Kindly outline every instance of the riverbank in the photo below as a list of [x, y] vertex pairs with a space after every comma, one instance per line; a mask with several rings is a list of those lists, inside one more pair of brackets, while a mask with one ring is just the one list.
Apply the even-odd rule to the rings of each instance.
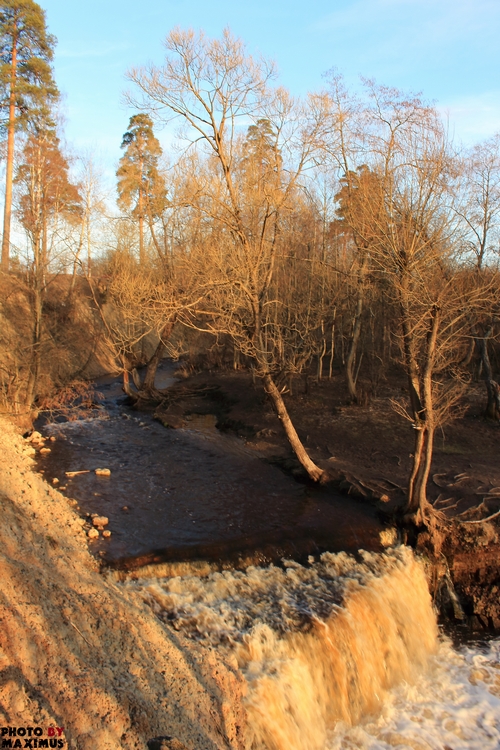
[[[443, 618], [472, 631], [500, 631], [500, 516], [484, 521], [500, 509], [500, 428], [482, 416], [483, 385], [471, 389], [466, 414], [441, 432], [437, 439], [428, 491], [429, 500], [440, 515], [443, 531], [443, 546], [436, 557], [425, 533], [412, 541], [419, 552], [430, 559], [429, 582]], [[334, 372], [332, 380], [308, 380], [307, 393], [302, 379], [295, 381], [293, 394], [285, 394], [285, 399], [298, 434], [315, 462], [327, 470], [332, 480], [328, 486], [344, 494], [344, 507], [357, 508], [360, 519], [367, 505], [376, 509], [381, 520], [392, 530], [399, 524], [399, 510], [405, 503], [405, 487], [410, 469], [414, 430], [394, 410], [391, 404], [395, 389], [394, 383], [379, 388], [379, 395], [363, 406], [347, 404], [342, 375]], [[155, 411], [160, 422], [181, 427], [188, 424], [193, 415], [214, 414], [219, 429], [242, 438], [247, 449], [302, 482], [307, 482], [305, 473], [293, 454], [277, 417], [261, 386], [247, 372], [203, 371], [185, 377], [168, 391], [168, 399]], [[139, 403], [139, 409], [154, 407]]]
[[[188, 573], [183, 578], [154, 579], [162, 570], [149, 570], [149, 577], [119, 585], [117, 575], [100, 571], [96, 559], [89, 554], [83, 524], [70, 502], [33, 471], [31, 443], [21, 439], [10, 425], [1, 422], [0, 440], [4, 461], [0, 477], [0, 499], [3, 521], [0, 531], [0, 590], [3, 602], [0, 631], [0, 718], [4, 727], [63, 727], [67, 746], [76, 750], [143, 750], [154, 737], [169, 736], [177, 739], [162, 746], [174, 750], [249, 750], [252, 735], [262, 742], [283, 730], [286, 741], [269, 746], [324, 750], [325, 737], [341, 716], [355, 722], [366, 711], [380, 710], [380, 695], [410, 672], [417, 674], [435, 648], [436, 629], [422, 567], [405, 548], [385, 555], [366, 554], [358, 561], [346, 555], [326, 555], [306, 563], [235, 571]], [[329, 678], [320, 683], [326, 657], [335, 675], [344, 668], [346, 681], [337, 694]], [[350, 674], [351, 654], [359, 652], [362, 667]], [[394, 661], [394, 677], [385, 682], [387, 656]], [[381, 680], [372, 705], [372, 690], [377, 673]], [[363, 683], [351, 692], [352, 676]], [[365, 653], [373, 654], [366, 666]]]
[[0, 615], [0, 720], [3, 727], [64, 727], [65, 746], [80, 750], [145, 750], [147, 741], [158, 736], [173, 736], [190, 750], [218, 750], [222, 748], [242, 749], [246, 720], [241, 705], [241, 677], [210, 653], [164, 627], [136, 596], [125, 592], [100, 574], [96, 560], [89, 552], [82, 521], [65, 498], [33, 471], [32, 448], [2, 419], [0, 433], [2, 464], [0, 475], [0, 589], [2, 600]]

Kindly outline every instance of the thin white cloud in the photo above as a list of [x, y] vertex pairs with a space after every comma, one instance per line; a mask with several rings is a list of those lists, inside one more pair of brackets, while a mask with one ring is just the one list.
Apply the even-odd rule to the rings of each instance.
[[[498, 0], [477, 0], [473, 3], [468, 0], [356, 0], [352, 2], [348, 0], [344, 6], [326, 14], [312, 23], [309, 28], [314, 31], [324, 32], [348, 29], [354, 33], [358, 33], [361, 27], [369, 26], [374, 34], [384, 34], [384, 30], [392, 27], [400, 22], [410, 18], [417, 22], [417, 26], [427, 26], [431, 29], [436, 27], [436, 34], [444, 30], [469, 34], [476, 29], [488, 27], [491, 22], [491, 17], [499, 15]], [[413, 26], [411, 32], [416, 31]]]
[[485, 139], [500, 131], [500, 89], [461, 97], [440, 104], [439, 109], [442, 114], [449, 122], [450, 134], [466, 145], [470, 145], [474, 143]]
[[450, 50], [455, 53], [460, 43], [481, 45], [493, 40], [494, 29], [500, 22], [500, 3], [496, 0], [477, 0], [473, 3], [469, 0], [353, 0], [348, 0], [343, 6], [315, 20], [309, 27], [309, 33], [320, 36], [332, 36], [336, 45], [344, 49], [346, 45], [354, 47], [361, 59], [378, 54], [405, 62], [414, 57], [421, 58], [429, 53], [434, 57]]
[[97, 43], [90, 48], [78, 49], [72, 49], [61, 47], [57, 48], [56, 55], [57, 58], [66, 59], [100, 58], [129, 50], [131, 48], [129, 44], [124, 43], [120, 44], [104, 45], [102, 46]]

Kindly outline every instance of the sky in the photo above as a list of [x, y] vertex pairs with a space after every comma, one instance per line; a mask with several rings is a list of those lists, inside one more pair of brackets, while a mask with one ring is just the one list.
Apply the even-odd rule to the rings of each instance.
[[161, 65], [164, 55], [163, 40], [173, 27], [202, 29], [210, 36], [219, 36], [225, 26], [246, 42], [249, 52], [276, 60], [280, 83], [297, 96], [324, 87], [323, 74], [334, 67], [344, 75], [349, 86], [359, 87], [360, 76], [373, 78], [379, 83], [414, 92], [422, 92], [425, 99], [433, 101], [448, 121], [451, 135], [467, 146], [500, 131], [500, 61], [498, 41], [500, 34], [500, 0], [296, 0], [141, 0], [88, 0], [79, 3], [66, 0], [38, 0], [46, 12], [48, 30], [58, 38], [54, 64], [56, 81], [63, 95], [66, 141], [78, 153], [92, 153], [102, 164], [109, 180], [121, 156], [120, 143], [132, 112], [123, 102], [123, 93], [129, 86], [125, 76], [127, 69], [151, 62]]

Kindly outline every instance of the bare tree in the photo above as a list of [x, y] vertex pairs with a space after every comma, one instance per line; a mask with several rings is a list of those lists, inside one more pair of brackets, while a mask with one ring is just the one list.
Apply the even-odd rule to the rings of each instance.
[[500, 134], [497, 134], [488, 140], [473, 147], [465, 156], [464, 165], [462, 199], [457, 210], [465, 226], [463, 244], [465, 250], [472, 254], [477, 269], [481, 270], [486, 262], [493, 259], [500, 251]]
[[49, 270], [53, 248], [60, 222], [80, 223], [80, 196], [77, 186], [72, 183], [69, 177], [69, 163], [61, 151], [59, 139], [53, 129], [44, 129], [39, 132], [30, 135], [26, 143], [16, 177], [16, 185], [19, 193], [18, 200], [19, 206], [18, 211], [19, 219], [29, 239], [31, 250], [28, 277], [28, 284], [33, 320], [32, 339], [29, 346], [30, 359], [25, 398], [27, 407], [31, 408], [36, 398], [42, 360], [43, 302], [50, 279]]
[[[279, 311], [281, 300], [275, 296], [274, 282], [281, 227], [292, 195], [297, 189], [300, 175], [311, 161], [322, 115], [315, 106], [307, 109], [292, 100], [284, 90], [271, 88], [269, 84], [274, 74], [273, 65], [264, 60], [257, 61], [247, 54], [242, 43], [225, 30], [220, 40], [210, 40], [204, 34], [176, 29], [168, 36], [165, 43], [167, 54], [164, 65], [132, 70], [128, 75], [142, 94], [139, 99], [131, 97], [134, 105], [164, 120], [181, 119], [187, 144], [205, 156], [205, 170], [198, 175], [193, 207], [215, 222], [210, 256], [210, 267], [198, 271], [205, 279], [206, 295], [217, 331], [229, 333], [236, 347], [254, 360], [255, 369], [274, 405], [297, 457], [312, 478], [318, 481], [324, 473], [309, 457], [294, 428], [279, 389], [274, 380], [276, 342], [274, 334], [270, 335], [270, 318]], [[250, 124], [245, 149], [242, 129]]]
[[[497, 262], [500, 251], [500, 133], [471, 149], [464, 159], [463, 183], [461, 200], [457, 210], [464, 227], [462, 243], [465, 253], [473, 257], [475, 277], [478, 285], [484, 285], [492, 273], [492, 266]], [[469, 351], [466, 358], [467, 362], [471, 360], [475, 349], [479, 357], [486, 390], [486, 416], [496, 420], [500, 419], [500, 387], [494, 379], [489, 350], [492, 342], [498, 334], [499, 311], [497, 305], [493, 304], [492, 309], [478, 318], [471, 321], [471, 341]]]
[[[427, 500], [426, 488], [431, 465], [435, 429], [449, 417], [461, 391], [460, 362], [466, 346], [469, 314], [485, 297], [485, 289], [471, 289], [458, 282], [454, 270], [454, 241], [457, 231], [456, 214], [453, 209], [457, 165], [436, 111], [416, 97], [409, 97], [396, 90], [366, 81], [368, 98], [362, 110], [364, 168], [348, 185], [348, 217], [353, 233], [367, 243], [373, 271], [396, 305], [402, 358], [408, 381], [409, 410], [405, 411], [414, 429], [414, 450], [408, 487], [406, 512], [418, 524], [431, 522], [432, 510]], [[359, 189], [362, 174], [370, 177], [364, 190]]]

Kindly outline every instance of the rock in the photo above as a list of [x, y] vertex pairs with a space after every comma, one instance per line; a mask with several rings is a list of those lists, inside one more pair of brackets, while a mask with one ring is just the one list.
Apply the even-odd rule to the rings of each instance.
[[51, 452], [51, 449], [49, 448], [44, 447], [40, 449], [40, 453], [43, 454], [47, 454]]
[[60, 483], [59, 482], [60, 480], [56, 477], [54, 477], [52, 480], [52, 484], [56, 485]]
[[175, 738], [167, 736], [163, 736], [161, 737], [153, 738], [147, 742], [148, 750], [188, 750], [188, 748], [181, 742]]
[[105, 538], [110, 538], [111, 534], [111, 531], [107, 530], [105, 530], [102, 532], [102, 536]]
[[91, 539], [97, 539], [99, 536], [99, 531], [95, 528], [91, 528], [87, 533], [88, 538]]
[[38, 431], [34, 431], [28, 439], [30, 442], [39, 443], [44, 442], [44, 437]]
[[98, 476], [109, 476], [112, 474], [111, 473], [110, 469], [106, 468], [98, 468], [96, 469], [95, 470], [95, 474]]
[[108, 525], [110, 520], [106, 517], [97, 515], [93, 517], [92, 522], [94, 527], [101, 527], [101, 528]]
[[50, 442], [55, 442], [56, 440], [57, 439], [53, 436], [52, 436], [49, 438]]

